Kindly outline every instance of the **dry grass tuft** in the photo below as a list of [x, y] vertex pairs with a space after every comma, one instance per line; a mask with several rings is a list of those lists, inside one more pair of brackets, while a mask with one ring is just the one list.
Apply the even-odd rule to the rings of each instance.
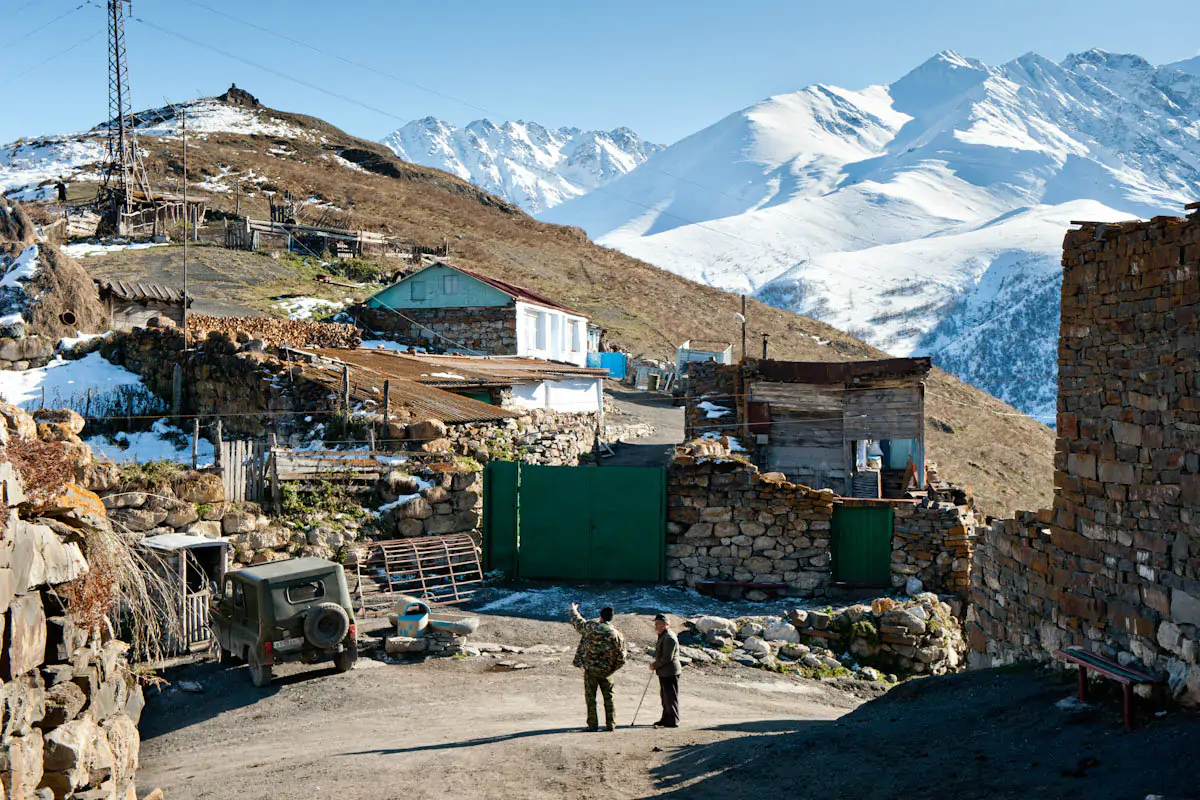
[[13, 439], [7, 445], [7, 457], [23, 480], [26, 493], [34, 502], [47, 500], [66, 484], [74, 480], [74, 469], [63, 443]]

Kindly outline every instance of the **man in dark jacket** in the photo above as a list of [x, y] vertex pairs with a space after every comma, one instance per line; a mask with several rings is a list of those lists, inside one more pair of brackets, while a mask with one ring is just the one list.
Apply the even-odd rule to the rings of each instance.
[[606, 606], [601, 611], [599, 620], [587, 620], [579, 613], [577, 604], [572, 603], [567, 614], [572, 624], [582, 636], [572, 664], [584, 671], [584, 689], [587, 714], [587, 730], [598, 731], [598, 717], [596, 705], [596, 693], [598, 688], [603, 697], [607, 731], [615, 731], [615, 711], [612, 675], [626, 663], [625, 643], [621, 634], [612, 624], [614, 609]]
[[662, 614], [657, 614], [654, 619], [655, 630], [658, 634], [654, 659], [649, 668], [657, 674], [660, 682], [660, 694], [662, 709], [661, 719], [653, 727], [677, 728], [679, 723], [679, 709], [678, 694], [679, 678], [682, 668], [679, 658], [679, 644], [676, 634], [669, 629], [666, 617]]

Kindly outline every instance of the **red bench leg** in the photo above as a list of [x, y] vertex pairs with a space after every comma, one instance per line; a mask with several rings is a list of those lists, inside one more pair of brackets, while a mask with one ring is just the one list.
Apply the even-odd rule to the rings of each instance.
[[1123, 684], [1124, 706], [1124, 721], [1126, 730], [1130, 731], [1134, 729], [1133, 706], [1133, 686], [1129, 684]]
[[1087, 701], [1087, 670], [1082, 664], [1078, 666], [1078, 696], [1080, 701], [1085, 702]]

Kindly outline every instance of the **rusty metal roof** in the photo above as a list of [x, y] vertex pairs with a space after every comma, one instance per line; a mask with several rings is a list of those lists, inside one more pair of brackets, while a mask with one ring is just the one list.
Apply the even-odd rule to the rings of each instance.
[[[396, 413], [409, 412], [415, 420], [437, 419], [450, 424], [497, 421], [517, 417], [516, 413], [464, 396], [402, 378], [395, 378], [362, 366], [350, 365], [350, 394], [355, 400], [375, 403], [382, 408], [384, 381], [389, 380], [389, 409]], [[343, 370], [339, 367], [322, 364], [301, 366], [301, 375], [340, 394], [343, 384]]]
[[831, 385], [842, 384], [848, 386], [873, 380], [902, 379], [921, 380], [931, 371], [931, 359], [927, 357], [915, 357], [862, 361], [840, 362], [802, 362], [765, 360], [757, 362], [757, 370], [762, 379], [769, 381]]
[[603, 378], [608, 374], [606, 370], [527, 358], [496, 356], [487, 357], [469, 356], [412, 354], [366, 349], [336, 349], [328, 348], [309, 351], [321, 357], [377, 371], [390, 378], [410, 380], [423, 385], [447, 388], [490, 387], [504, 387], [546, 380], [560, 380], [574, 377]]
[[95, 283], [102, 298], [110, 296], [125, 300], [142, 303], [157, 303], [169, 305], [182, 305], [184, 298], [183, 292], [176, 288], [157, 284], [141, 283], [133, 283], [117, 280], [102, 280], [97, 279]]

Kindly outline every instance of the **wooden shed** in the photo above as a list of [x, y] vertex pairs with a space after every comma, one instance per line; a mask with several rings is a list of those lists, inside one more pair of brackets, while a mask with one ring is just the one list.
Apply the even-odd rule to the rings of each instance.
[[784, 473], [791, 480], [818, 488], [830, 488], [844, 496], [873, 497], [900, 497], [907, 487], [924, 489], [925, 441], [924, 380], [932, 367], [929, 358], [900, 358], [861, 362], [795, 362], [771, 361], [745, 362], [746, 418], [749, 433], [754, 437], [765, 470]]
[[[152, 317], [163, 317], [171, 319], [178, 326], [182, 327], [185, 298], [182, 290], [158, 284], [134, 283], [116, 280], [104, 280], [96, 279], [96, 283], [100, 298], [108, 312], [110, 327], [115, 330], [130, 330], [135, 327], [144, 326]], [[193, 299], [189, 296], [186, 301], [190, 308]]]
[[175, 605], [180, 623], [180, 629], [166, 631], [165, 651], [175, 655], [207, 649], [212, 644], [209, 617], [214, 585], [221, 586], [224, 581], [229, 543], [225, 538], [212, 539], [202, 536], [178, 533], [170, 533], [147, 537], [140, 542], [152, 566], [165, 580], [171, 595], [163, 600]]

